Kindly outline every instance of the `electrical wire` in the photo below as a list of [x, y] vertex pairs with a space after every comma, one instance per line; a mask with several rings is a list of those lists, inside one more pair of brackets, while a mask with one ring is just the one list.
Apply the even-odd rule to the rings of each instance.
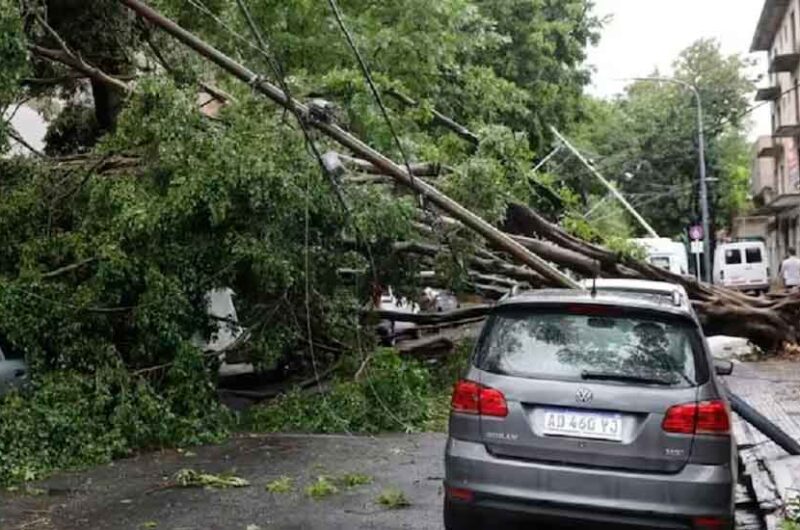
[[[306, 331], [308, 338], [312, 365], [318, 389], [322, 390], [312, 337], [310, 298], [310, 243], [309, 239], [310, 223], [310, 177], [307, 181], [304, 223], [305, 237], [304, 265], [305, 269], [305, 293]], [[278, 61], [270, 55], [266, 41], [261, 35], [246, 5], [244, 0], [236, 0], [259, 44], [263, 55], [269, 58], [273, 71], [281, 84], [282, 89], [290, 102], [293, 102], [289, 89], [285, 82], [284, 73]], [[413, 427], [393, 413], [380, 396], [371, 379], [361, 344], [360, 325], [357, 321], [355, 327], [359, 352], [364, 363], [367, 383], [376, 400], [390, 418], [407, 431], [413, 430]], [[333, 180], [335, 189], [339, 192], [340, 201], [345, 210], [346, 218], [351, 221], [356, 235], [356, 239], [364, 242], [373, 275], [377, 274], [372, 249], [367, 238], [363, 237], [354, 221], [337, 185]], [[322, 161], [321, 156], [309, 134], [302, 118], [294, 107], [293, 112], [304, 131], [308, 142], [311, 146], [325, 173], [329, 173]], [[347, 422], [334, 411], [322, 392], [323, 401], [332, 416], [340, 422], [348, 434], [352, 434], [347, 429]], [[407, 163], [410, 176], [412, 174]]]
[[354, 41], [352, 35], [344, 22], [343, 17], [336, 0], [327, 0], [330, 6], [339, 27], [343, 34], [361, 69], [362, 73], [375, 100], [378, 105], [395, 143], [402, 157], [413, 186], [415, 183], [415, 178], [410, 165], [409, 158], [401, 142], [393, 124], [389, 116], [388, 111], [374, 82], [367, 64]]

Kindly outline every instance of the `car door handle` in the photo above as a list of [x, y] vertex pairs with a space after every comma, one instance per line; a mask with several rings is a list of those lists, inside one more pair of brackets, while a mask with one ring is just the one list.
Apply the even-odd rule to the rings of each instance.
[[14, 377], [17, 378], [21, 378], [25, 377], [27, 373], [26, 370], [22, 369], [18, 369], [14, 371]]

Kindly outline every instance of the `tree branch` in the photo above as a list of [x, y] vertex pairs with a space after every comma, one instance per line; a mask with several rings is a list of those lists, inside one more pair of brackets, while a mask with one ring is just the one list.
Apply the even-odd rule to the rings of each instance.
[[30, 51], [35, 54], [48, 60], [60, 63], [77, 71], [83, 74], [87, 77], [120, 90], [127, 94], [131, 92], [130, 87], [124, 82], [87, 63], [79, 57], [63, 50], [56, 50], [35, 45], [29, 45]]
[[[468, 129], [451, 118], [446, 116], [433, 108], [432, 114], [436, 123], [452, 131], [462, 138], [475, 145], [479, 144], [480, 138]], [[411, 107], [416, 107], [420, 104], [410, 97], [394, 89], [388, 89], [386, 93], [405, 105]]]
[[47, 279], [51, 279], [68, 273], [83, 267], [94, 262], [98, 261], [98, 258], [92, 257], [80, 261], [54, 270], [43, 274], [41, 278]]
[[8, 132], [9, 137], [35, 155], [40, 158], [49, 158], [44, 153], [38, 150], [28, 143], [13, 127], [9, 127]]

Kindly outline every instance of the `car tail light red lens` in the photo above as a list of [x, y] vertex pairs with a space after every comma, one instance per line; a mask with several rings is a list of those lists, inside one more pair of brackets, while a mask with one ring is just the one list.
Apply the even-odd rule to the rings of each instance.
[[464, 488], [446, 487], [446, 493], [448, 498], [464, 502], [472, 502], [474, 498], [474, 492], [470, 490]]
[[724, 402], [720, 400], [681, 405], [673, 407], [668, 410], [662, 425], [664, 432], [683, 434], [728, 435], [731, 427], [730, 414]]
[[497, 417], [505, 417], [508, 413], [507, 403], [503, 394], [499, 391], [479, 384], [471, 381], [461, 380], [455, 386], [451, 402], [451, 407], [454, 412]]
[[716, 517], [698, 517], [693, 519], [693, 525], [695, 529], [702, 530], [719, 530], [729, 528], [729, 522], [724, 519]]

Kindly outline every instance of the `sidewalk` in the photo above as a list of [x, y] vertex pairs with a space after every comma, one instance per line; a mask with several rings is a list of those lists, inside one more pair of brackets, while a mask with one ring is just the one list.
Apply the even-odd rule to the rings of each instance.
[[[797, 498], [800, 492], [800, 456], [791, 456], [750, 425], [734, 414], [734, 431], [740, 450], [740, 457], [744, 465], [745, 477], [751, 486], [750, 492], [755, 498], [755, 507], [764, 517], [768, 530], [777, 530], [788, 506]], [[732, 376], [725, 378], [729, 388], [795, 439], [800, 440], [800, 372], [800, 362], [780, 360], [757, 363], [738, 363]], [[746, 513], [743, 498], [740, 513]]]

